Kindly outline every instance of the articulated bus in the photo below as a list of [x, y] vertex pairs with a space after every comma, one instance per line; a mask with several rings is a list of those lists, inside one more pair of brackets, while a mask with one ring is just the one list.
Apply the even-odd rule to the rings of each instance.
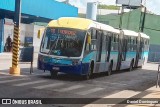
[[111, 75], [111, 71], [117, 71], [125, 69], [129, 69], [130, 71], [134, 68], [141, 67], [148, 57], [149, 45], [149, 36], [143, 33], [137, 33], [133, 31], [127, 30], [119, 30], [112, 27], [108, 25], [102, 24], [88, 19], [78, 18], [59, 18], [61, 19], [51, 21], [46, 28], [44, 32], [42, 40], [38, 57], [38, 69], [50, 71], [51, 77], [56, 77], [59, 72], [70, 74], [83, 75], [87, 80], [91, 77], [93, 73], [105, 72], [107, 75]]

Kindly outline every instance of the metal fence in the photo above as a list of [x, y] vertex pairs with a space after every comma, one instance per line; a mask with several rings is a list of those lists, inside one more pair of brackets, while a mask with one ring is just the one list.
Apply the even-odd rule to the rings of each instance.
[[153, 62], [160, 62], [160, 52], [149, 52], [148, 61]]

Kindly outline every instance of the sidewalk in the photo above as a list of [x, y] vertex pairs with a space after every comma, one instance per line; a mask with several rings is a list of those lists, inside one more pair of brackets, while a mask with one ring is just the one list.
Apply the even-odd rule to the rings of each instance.
[[143, 98], [159, 98], [159, 104], [136, 104], [124, 106], [125, 107], [160, 107], [160, 87], [155, 88], [157, 87], [155, 86], [153, 87], [152, 87], [142, 92], [141, 95], [145, 94], [143, 93], [148, 93], [148, 94], [142, 97], [140, 97], [141, 99], [140, 100]]
[[[158, 99], [156, 98], [160, 99], [160, 88], [156, 88], [155, 86], [153, 87], [152, 87], [146, 90], [141, 92], [137, 92], [126, 90], [124, 90], [124, 91], [113, 94], [100, 99], [94, 102], [93, 102], [90, 104], [85, 105], [84, 107], [160, 107], [160, 101], [159, 99], [159, 104], [102, 104], [99, 102], [106, 103], [103, 101], [107, 101], [103, 99], [108, 98], [121, 98], [117, 100], [116, 103], [119, 103], [130, 98], [136, 98], [140, 101], [146, 101], [146, 100], [150, 101], [154, 100], [153, 101], [155, 100], [156, 102], [158, 101], [154, 99]], [[146, 99], [147, 98], [149, 99]]]

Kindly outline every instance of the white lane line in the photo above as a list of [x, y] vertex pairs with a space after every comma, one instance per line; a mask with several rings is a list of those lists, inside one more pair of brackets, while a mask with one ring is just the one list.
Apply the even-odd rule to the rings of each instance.
[[19, 81], [24, 80], [28, 80], [28, 78], [22, 78], [24, 79], [19, 79], [7, 80], [0, 81], [0, 83], [6, 83]]
[[91, 89], [86, 91], [78, 92], [77, 94], [81, 95], [85, 95], [93, 93], [104, 89], [105, 88], [93, 88], [95, 89]]
[[46, 80], [37, 80], [39, 81], [28, 82], [17, 84], [13, 85], [16, 86], [23, 86], [35, 84], [40, 83], [46, 82]]
[[32, 88], [41, 89], [53, 87], [59, 86], [65, 84], [63, 83], [52, 83], [54, 84], [43, 85], [35, 87]]
[[119, 92], [118, 93], [112, 94], [108, 96], [104, 97], [105, 98], [129, 98], [136, 95], [140, 93], [139, 91], [125, 90]]
[[119, 85], [124, 85], [125, 86], [129, 84], [120, 83], [116, 82], [118, 83], [110, 82], [98, 81], [93, 81], [98, 83], [102, 83], [106, 84], [104, 83], [108, 84]]
[[10, 78], [14, 76], [0, 76], [0, 79]]
[[[114, 94], [109, 95], [104, 97], [103, 98], [93, 102], [90, 104], [88, 104], [82, 107], [100, 107], [113, 106], [117, 104], [102, 104], [98, 102], [103, 102], [103, 99], [106, 98], [122, 98], [122, 101], [125, 99], [132, 97], [142, 92], [129, 90], [124, 90], [119, 92], [118, 92]], [[121, 102], [120, 100], [119, 102]]]
[[83, 85], [75, 85], [67, 88], [63, 88], [56, 91], [60, 92], [64, 92], [73, 90], [78, 89], [84, 87]]

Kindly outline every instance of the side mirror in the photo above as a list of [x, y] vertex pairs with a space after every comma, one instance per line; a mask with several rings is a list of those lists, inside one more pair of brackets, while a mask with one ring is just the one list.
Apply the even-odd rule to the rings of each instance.
[[88, 32], [87, 35], [87, 44], [91, 44], [91, 36]]
[[39, 38], [41, 38], [41, 34], [44, 32], [44, 28], [42, 28], [38, 30], [37, 38], [41, 39]]
[[41, 33], [41, 31], [39, 29], [38, 32], [37, 38], [40, 39]]

